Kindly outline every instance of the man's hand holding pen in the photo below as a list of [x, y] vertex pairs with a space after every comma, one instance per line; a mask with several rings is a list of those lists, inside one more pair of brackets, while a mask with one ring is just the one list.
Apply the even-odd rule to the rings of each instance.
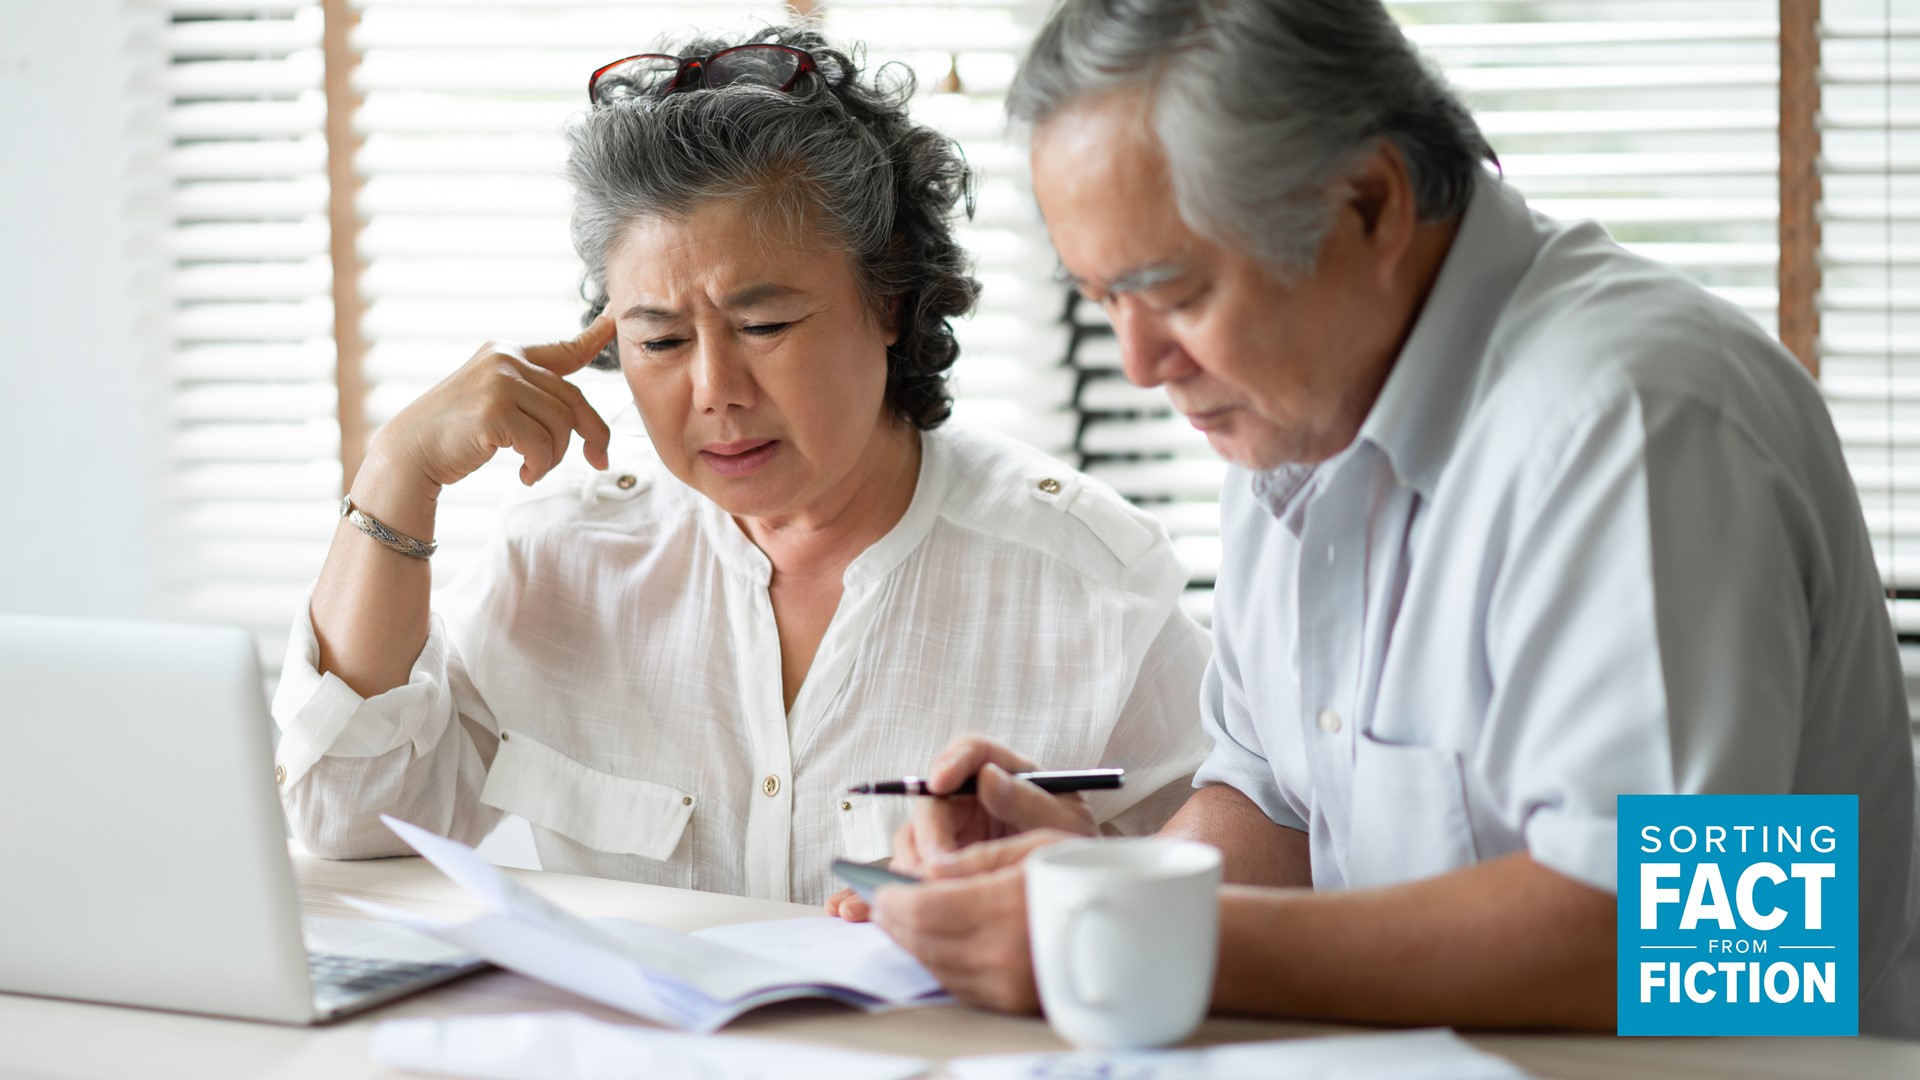
[[[976, 781], [973, 797], [916, 798], [911, 818], [895, 833], [891, 869], [935, 880], [968, 876], [1003, 856], [1002, 845], [957, 857], [963, 848], [1046, 829], [1049, 836], [1007, 847], [1020, 849], [1013, 862], [1041, 842], [1099, 834], [1092, 810], [1082, 793], [1052, 794], [1012, 774], [1037, 770], [1036, 763], [1016, 752], [981, 736], [962, 736], [937, 754], [926, 775], [928, 791], [937, 795], [958, 789], [969, 777]], [[871, 918], [869, 906], [847, 889], [828, 899], [827, 910], [853, 922]]]

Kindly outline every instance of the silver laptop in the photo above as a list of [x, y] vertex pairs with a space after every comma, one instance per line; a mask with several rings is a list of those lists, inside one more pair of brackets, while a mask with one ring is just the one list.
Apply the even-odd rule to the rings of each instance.
[[483, 968], [484, 961], [406, 931], [355, 920], [303, 920], [274, 781], [269, 725], [257, 655], [249, 634], [230, 627], [0, 616], [0, 991], [305, 1024], [334, 1019]]

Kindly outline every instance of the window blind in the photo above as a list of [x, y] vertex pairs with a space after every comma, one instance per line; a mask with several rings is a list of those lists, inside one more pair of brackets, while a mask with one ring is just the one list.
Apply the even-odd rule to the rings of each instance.
[[244, 624], [256, 634], [269, 667], [276, 669], [302, 585], [316, 572], [333, 526], [339, 487], [327, 223], [320, 6], [285, 0], [138, 0], [129, 10], [139, 48], [158, 59], [131, 91], [161, 107], [142, 115], [135, 137], [151, 150], [139, 164], [147, 200], [138, 212], [154, 223], [164, 316], [152, 333], [162, 344], [154, 407], [162, 416], [156, 455], [155, 597], [162, 615]]
[[[1773, 0], [1610, 0], [1399, 0], [1388, 5], [1410, 38], [1464, 96], [1501, 159], [1504, 175], [1539, 209], [1564, 220], [1596, 220], [1625, 246], [1676, 266], [1772, 328], [1777, 300], [1777, 22]], [[1082, 303], [1072, 308], [1081, 428], [1075, 444], [1082, 465], [1164, 519], [1193, 577], [1186, 606], [1201, 618], [1210, 611], [1210, 587], [1220, 559], [1217, 494], [1225, 468], [1157, 391], [1140, 391], [1120, 377], [1117, 349], [1097, 308]]]
[[1905, 644], [1920, 643], [1920, 325], [1920, 19], [1887, 0], [1824, 0], [1821, 25], [1822, 287], [1819, 294], [1821, 379], [1843, 440], [1893, 606], [1894, 622]]

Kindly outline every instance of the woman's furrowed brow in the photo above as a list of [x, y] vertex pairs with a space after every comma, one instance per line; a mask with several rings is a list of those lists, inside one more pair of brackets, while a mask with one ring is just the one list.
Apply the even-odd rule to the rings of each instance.
[[680, 317], [682, 313], [675, 309], [659, 307], [642, 301], [627, 308], [619, 317], [621, 321], [638, 320], [661, 322], [671, 321]]
[[801, 295], [804, 291], [796, 287], [773, 282], [767, 282], [747, 286], [734, 292], [723, 299], [722, 306], [728, 309], [739, 309], [772, 300]]
[[[735, 310], [774, 300], [805, 294], [803, 289], [774, 282], [765, 282], [746, 286], [724, 297], [719, 305], [724, 309]], [[685, 313], [680, 308], [667, 307], [643, 300], [627, 308], [619, 317], [623, 320], [639, 320], [659, 322], [669, 322], [682, 318]]]

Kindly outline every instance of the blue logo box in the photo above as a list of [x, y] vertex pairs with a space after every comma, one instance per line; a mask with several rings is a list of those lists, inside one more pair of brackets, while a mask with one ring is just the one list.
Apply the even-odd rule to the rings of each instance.
[[1851, 795], [1619, 795], [1618, 874], [1617, 1032], [1621, 1035], [1856, 1035], [1858, 1030], [1858, 799]]

